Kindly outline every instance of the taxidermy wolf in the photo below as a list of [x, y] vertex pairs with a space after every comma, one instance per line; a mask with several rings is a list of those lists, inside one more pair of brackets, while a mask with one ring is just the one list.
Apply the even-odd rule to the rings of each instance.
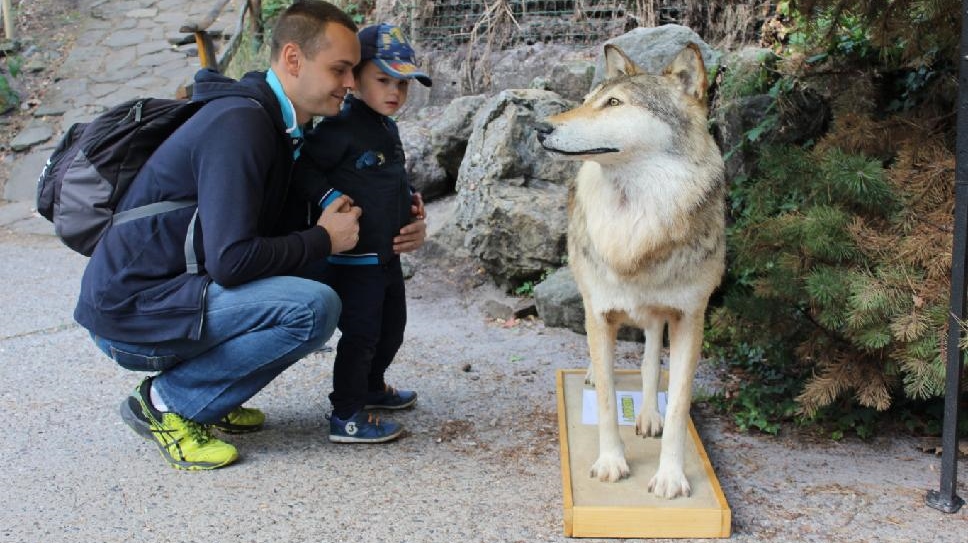
[[[545, 149], [569, 159], [584, 160], [569, 194], [568, 259], [583, 299], [591, 363], [587, 380], [594, 382], [597, 397], [600, 455], [591, 467], [591, 476], [607, 482], [617, 481], [630, 474], [616, 415], [614, 364], [617, 331], [625, 323], [643, 328], [646, 337], [642, 365], [643, 407], [636, 417], [636, 434], [662, 437], [658, 467], [647, 488], [663, 499], [690, 495], [691, 488], [683, 467], [693, 380], [701, 349], [705, 308], [724, 271], [724, 169], [722, 156], [707, 127], [707, 76], [698, 46], [689, 43], [659, 74], [646, 73], [613, 44], [604, 46], [606, 76], [579, 107], [548, 118], [538, 128], [538, 138]], [[667, 408], [664, 421], [657, 404], [663, 332], [667, 324], [669, 341], [669, 379]]]

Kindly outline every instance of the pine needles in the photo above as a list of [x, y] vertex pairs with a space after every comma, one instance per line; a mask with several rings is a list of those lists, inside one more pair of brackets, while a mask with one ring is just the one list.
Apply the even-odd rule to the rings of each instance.
[[[957, 24], [936, 27], [932, 36], [920, 35], [929, 26], [955, 21], [960, 3], [953, 0], [816, 0], [795, 2], [802, 12], [790, 16], [791, 47], [779, 47], [781, 79], [774, 85], [777, 113], [795, 110], [800, 102], [790, 91], [811, 88], [822, 94], [832, 113], [832, 121], [820, 138], [793, 144], [780, 133], [801, 115], [777, 115], [769, 128], [748, 141], [760, 145], [751, 175], [731, 182], [728, 271], [719, 306], [710, 315], [707, 338], [743, 374], [776, 391], [778, 373], [794, 391], [799, 420], [831, 420], [867, 425], [877, 411], [943, 395], [954, 200], [953, 104]], [[754, 366], [745, 358], [748, 352], [762, 353]], [[756, 386], [747, 384], [741, 394]]]
[[[825, 407], [849, 396], [859, 405], [883, 411], [891, 406], [896, 393], [911, 398], [927, 398], [941, 394], [944, 375], [941, 355], [950, 263], [953, 156], [936, 134], [921, 130], [916, 137], [906, 138], [895, 152], [897, 159], [885, 167], [882, 161], [863, 154], [856, 135], [876, 121], [856, 117], [844, 132], [832, 131], [812, 150], [784, 145], [764, 150], [759, 173], [734, 191], [732, 212], [735, 220], [729, 231], [732, 285], [717, 318], [709, 321], [715, 338], [724, 333], [732, 342], [747, 344], [769, 343], [776, 352], [769, 358], [797, 371], [806, 381], [796, 400], [804, 416], [812, 417]], [[784, 323], [790, 343], [776, 345], [773, 324]], [[884, 152], [878, 140], [872, 152]], [[729, 331], [719, 328], [729, 322]]]

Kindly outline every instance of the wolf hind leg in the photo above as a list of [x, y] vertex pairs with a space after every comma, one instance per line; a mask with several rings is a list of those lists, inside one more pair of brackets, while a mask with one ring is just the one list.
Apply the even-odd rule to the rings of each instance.
[[590, 476], [604, 482], [615, 482], [629, 475], [630, 471], [624, 452], [624, 444], [619, 433], [617, 414], [617, 404], [614, 385], [614, 361], [618, 324], [609, 322], [603, 315], [593, 314], [589, 310], [586, 314], [586, 329], [590, 355], [594, 374], [598, 413], [599, 441], [599, 456], [591, 467]]
[[700, 353], [703, 328], [703, 308], [699, 308], [669, 321], [670, 343], [670, 365], [669, 394], [658, 469], [648, 486], [649, 490], [659, 497], [670, 499], [680, 496], [688, 496], [691, 492], [691, 487], [684, 473], [684, 453], [687, 427], [692, 391], [692, 382]]
[[665, 320], [651, 315], [643, 327], [645, 342], [641, 370], [643, 401], [641, 409], [636, 418], [635, 430], [637, 435], [648, 436], [660, 436], [663, 428], [663, 422], [658, 403], [658, 389], [660, 378], [660, 358]]

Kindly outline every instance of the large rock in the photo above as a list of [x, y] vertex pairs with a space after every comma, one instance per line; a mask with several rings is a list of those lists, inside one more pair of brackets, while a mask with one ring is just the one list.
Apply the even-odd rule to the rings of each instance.
[[425, 201], [431, 201], [454, 192], [459, 170], [473, 127], [474, 115], [487, 99], [485, 95], [473, 95], [455, 99], [445, 107], [428, 106], [417, 110], [398, 122], [402, 141], [407, 158], [407, 168], [411, 184], [422, 193]]
[[549, 76], [539, 76], [532, 80], [528, 88], [538, 88], [553, 91], [569, 100], [581, 102], [587, 94], [591, 86], [595, 72], [595, 65], [593, 61], [584, 59], [564, 60], [552, 67]]
[[[703, 41], [699, 35], [688, 27], [673, 24], [650, 28], [640, 27], [609, 40], [604, 44], [612, 44], [618, 47], [638, 65], [650, 73], [658, 73], [690, 42], [698, 45], [702, 54], [707, 73], [713, 74], [718, 68], [721, 54]], [[604, 58], [600, 48], [592, 85], [597, 85], [604, 77]]]
[[425, 202], [430, 201], [453, 192], [454, 181], [449, 179], [436, 154], [431, 143], [431, 130], [426, 120], [419, 119], [415, 120], [402, 120], [398, 122], [398, 126], [402, 142], [407, 159], [406, 164], [410, 184], [423, 196]]
[[457, 230], [457, 237], [498, 284], [509, 286], [537, 278], [545, 270], [559, 267], [565, 252], [567, 184], [577, 172], [578, 162], [554, 160], [537, 142], [533, 124], [538, 120], [571, 108], [574, 104], [547, 90], [507, 90], [490, 99], [475, 116], [473, 131], [460, 167], [456, 188], [457, 200], [453, 228]]
[[551, 274], [543, 281], [535, 286], [533, 292], [538, 314], [546, 326], [570, 329], [578, 333], [585, 334], [584, 311], [582, 299], [570, 268], [564, 267]]
[[434, 154], [448, 177], [456, 181], [466, 148], [474, 127], [473, 123], [475, 115], [488, 98], [484, 95], [479, 94], [457, 98], [446, 106], [439, 117], [435, 118], [430, 128], [430, 140]]
[[466, 46], [455, 50], [426, 52], [426, 57], [433, 60], [426, 63], [425, 69], [433, 80], [433, 86], [428, 89], [418, 85], [414, 87], [407, 101], [410, 106], [417, 108], [433, 105], [444, 105], [458, 97], [477, 94], [486, 94], [490, 96], [507, 89], [523, 89], [531, 87], [535, 78], [543, 78], [550, 81], [548, 88], [570, 98], [578, 99], [587, 92], [591, 76], [586, 70], [594, 69], [594, 57], [601, 51], [599, 47], [576, 49], [570, 46], [539, 43], [490, 52], [485, 59], [468, 60]]

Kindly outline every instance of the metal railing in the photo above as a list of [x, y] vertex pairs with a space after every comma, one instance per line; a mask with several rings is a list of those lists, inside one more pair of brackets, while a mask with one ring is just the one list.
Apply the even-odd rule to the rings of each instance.
[[[229, 0], [217, 0], [214, 6], [200, 19], [186, 22], [179, 30], [188, 34], [188, 43], [193, 39], [197, 47], [200, 67], [212, 69], [221, 73], [225, 71], [241, 43], [246, 17], [249, 17], [250, 32], [257, 45], [261, 44], [264, 34], [264, 23], [262, 17], [262, 0], [247, 0], [240, 11], [235, 29], [219, 55], [212, 33], [208, 30], [223, 12]], [[177, 98], [190, 98], [192, 87], [190, 82], [179, 87], [175, 93]]]

